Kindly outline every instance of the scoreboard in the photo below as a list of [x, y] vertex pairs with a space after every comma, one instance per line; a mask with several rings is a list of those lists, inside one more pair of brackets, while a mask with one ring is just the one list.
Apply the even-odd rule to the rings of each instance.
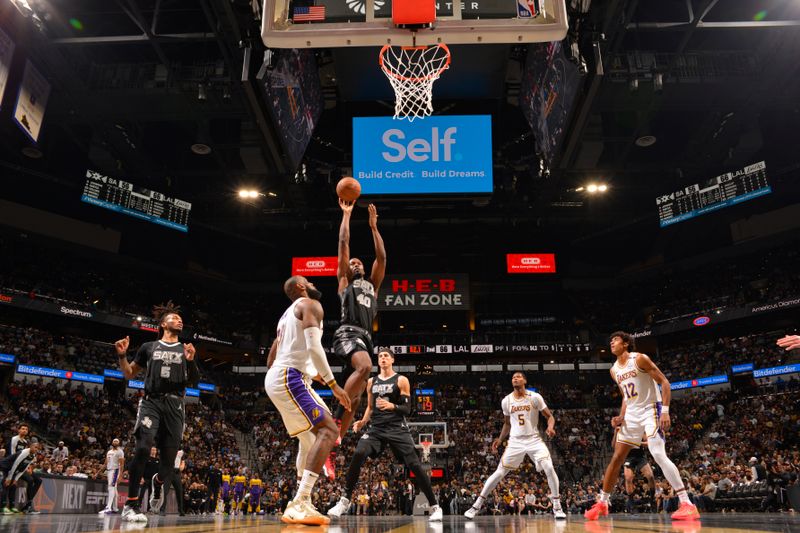
[[762, 161], [735, 171], [726, 173], [702, 182], [691, 185], [673, 193], [657, 197], [656, 201], [661, 227], [663, 227], [695, 217], [715, 210], [733, 205], [770, 193], [771, 188], [767, 181], [765, 166], [766, 162]]
[[133, 185], [125, 181], [105, 176], [94, 171], [87, 170], [85, 183], [81, 200], [87, 203], [129, 215], [184, 232], [188, 232], [188, 221], [191, 208], [191, 203], [166, 196], [161, 193]]
[[435, 413], [435, 389], [415, 389], [415, 398], [416, 412], [418, 416], [433, 416]]

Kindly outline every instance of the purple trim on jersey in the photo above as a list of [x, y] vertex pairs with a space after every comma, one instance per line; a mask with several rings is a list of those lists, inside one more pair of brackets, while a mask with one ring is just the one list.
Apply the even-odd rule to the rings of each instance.
[[[656, 402], [656, 407], [657, 415], [656, 419], [660, 424], [660, 419], [662, 412], [662, 402]], [[657, 432], [660, 437], [665, 441], [665, 435], [660, 426]]]
[[324, 407], [319, 405], [308, 390], [303, 378], [303, 373], [294, 368], [287, 368], [287, 386], [291, 395], [298, 406], [303, 412], [307, 419], [311, 422], [312, 426], [315, 426], [323, 420], [326, 412]]
[[112, 479], [112, 485], [116, 487], [117, 483], [119, 473], [119, 469], [115, 469], [114, 472]]

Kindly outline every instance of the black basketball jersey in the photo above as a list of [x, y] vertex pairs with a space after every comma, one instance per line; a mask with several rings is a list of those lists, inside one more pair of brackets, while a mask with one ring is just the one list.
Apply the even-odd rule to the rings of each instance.
[[134, 361], [138, 365], [145, 368], [145, 393], [172, 393], [182, 395], [188, 382], [187, 362], [185, 358], [183, 345], [179, 342], [169, 343], [159, 340], [143, 344], [138, 351]]
[[369, 280], [362, 278], [355, 278], [344, 290], [340, 295], [342, 306], [341, 325], [349, 325], [358, 327], [371, 332], [372, 323], [377, 313], [377, 303], [375, 291], [373, 284]]
[[371, 391], [373, 397], [371, 406], [373, 410], [370, 421], [373, 426], [384, 428], [388, 426], [393, 427], [398, 427], [404, 425], [405, 421], [404, 416], [393, 410], [389, 410], [383, 411], [377, 408], [376, 404], [378, 398], [383, 398], [398, 406], [401, 402], [401, 395], [398, 383], [400, 374], [396, 373], [392, 376], [383, 380], [379, 375], [374, 376], [372, 380]]

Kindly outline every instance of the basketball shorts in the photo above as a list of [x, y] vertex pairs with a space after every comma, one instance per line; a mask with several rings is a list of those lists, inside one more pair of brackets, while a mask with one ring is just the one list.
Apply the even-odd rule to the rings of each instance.
[[405, 426], [401, 426], [389, 428], [385, 428], [369, 426], [364, 434], [359, 440], [356, 448], [356, 452], [366, 453], [367, 457], [374, 458], [380, 456], [387, 447], [391, 449], [393, 453], [398, 460], [408, 464], [418, 459], [417, 452], [411, 434]]
[[324, 402], [311, 387], [310, 378], [300, 371], [294, 368], [272, 366], [267, 373], [265, 379], [265, 389], [269, 397], [280, 413], [288, 433], [292, 437], [309, 430], [323, 420], [326, 413], [331, 414]]
[[541, 461], [550, 458], [550, 452], [546, 445], [540, 438], [522, 439], [518, 439], [510, 438], [501, 459], [502, 466], [508, 469], [513, 470], [517, 469], [524, 460], [525, 456], [529, 456], [538, 471], [542, 471]]
[[648, 464], [647, 456], [645, 450], [642, 448], [636, 448], [631, 450], [626, 459], [623, 467], [628, 468], [636, 472], [640, 470]]
[[351, 366], [351, 358], [354, 353], [361, 351], [365, 351], [372, 358], [374, 350], [372, 339], [368, 331], [359, 327], [347, 325], [343, 325], [338, 328], [334, 334], [333, 346], [333, 352], [336, 357], [345, 367], [345, 373]]
[[113, 487], [117, 486], [117, 484], [119, 477], [119, 468], [115, 469], [110, 469], [106, 471], [107, 477], [107, 481], [108, 487]]
[[643, 408], [626, 408], [624, 421], [616, 435], [617, 442], [622, 442], [636, 448], [640, 447], [643, 439], [651, 438], [657, 436], [665, 437], [659, 427], [659, 419], [661, 412], [661, 403], [658, 402]]
[[136, 439], [144, 439], [148, 446], [180, 448], [185, 427], [185, 414], [183, 397], [173, 394], [148, 394], [139, 403], [136, 421], [133, 432]]

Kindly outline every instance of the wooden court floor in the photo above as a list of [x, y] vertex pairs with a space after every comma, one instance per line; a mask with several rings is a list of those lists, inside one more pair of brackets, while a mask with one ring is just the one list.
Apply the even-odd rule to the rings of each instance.
[[551, 517], [480, 516], [471, 522], [459, 516], [445, 516], [443, 523], [429, 523], [426, 518], [405, 516], [377, 517], [350, 517], [332, 522], [330, 526], [320, 527], [285, 525], [275, 517], [169, 516], [152, 516], [147, 524], [122, 523], [118, 515], [100, 517], [89, 515], [26, 515], [0, 516], [0, 533], [66, 533], [117, 532], [145, 530], [149, 533], [198, 533], [229, 532], [264, 533], [325, 531], [331, 533], [445, 533], [457, 532], [478, 533], [490, 532], [507, 533], [599, 533], [678, 532], [682, 533], [767, 532], [800, 532], [800, 516], [793, 514], [758, 514], [705, 514], [700, 522], [671, 523], [665, 515], [612, 515], [595, 522], [587, 522], [580, 516], [570, 515], [567, 520], [557, 522]]

